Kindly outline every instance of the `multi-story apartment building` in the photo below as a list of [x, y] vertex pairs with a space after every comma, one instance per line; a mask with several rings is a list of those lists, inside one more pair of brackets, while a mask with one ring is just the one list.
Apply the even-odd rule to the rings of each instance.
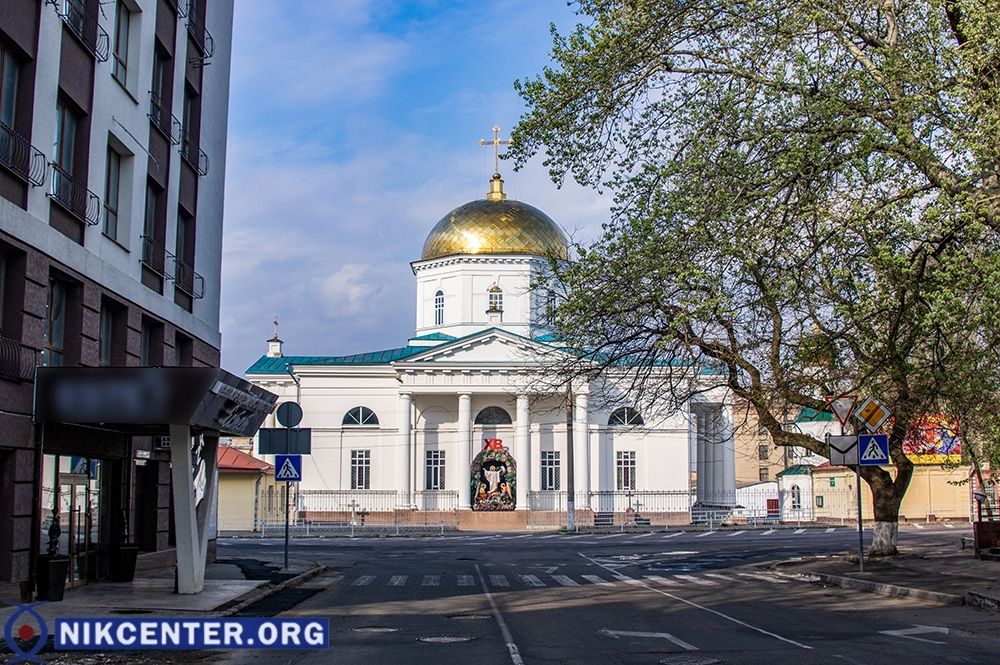
[[48, 548], [54, 515], [61, 527], [56, 546], [71, 557], [70, 583], [81, 583], [107, 574], [107, 544], [124, 537], [138, 544], [146, 560], [168, 561], [173, 555], [169, 454], [158, 439], [77, 426], [33, 422], [33, 380], [36, 366], [132, 367], [137, 366], [219, 366], [220, 355], [219, 307], [223, 201], [233, 0], [1, 0], [0, 5], [0, 582], [30, 580], [36, 556]]

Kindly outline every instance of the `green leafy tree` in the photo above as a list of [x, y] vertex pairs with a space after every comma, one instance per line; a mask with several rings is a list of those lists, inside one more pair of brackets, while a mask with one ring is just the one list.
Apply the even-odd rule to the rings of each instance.
[[[681, 398], [713, 380], [749, 402], [777, 445], [795, 445], [826, 455], [822, 441], [781, 429], [781, 411], [791, 406], [823, 408], [822, 395], [852, 392], [875, 395], [895, 413], [890, 433], [891, 470], [866, 466], [861, 474], [873, 491], [876, 526], [872, 555], [895, 553], [899, 507], [914, 468], [901, 446], [915, 417], [944, 409], [975, 413], [977, 397], [967, 387], [996, 386], [995, 348], [1000, 277], [997, 248], [1000, 225], [1000, 0], [874, 1], [856, 0], [582, 0], [577, 7], [581, 23], [566, 36], [553, 31], [552, 66], [516, 87], [529, 107], [514, 132], [511, 153], [520, 163], [540, 151], [556, 183], [566, 178], [614, 193], [614, 213], [595, 244], [579, 247], [575, 261], [551, 264], [568, 295], [557, 310], [557, 327], [569, 346], [588, 350], [577, 367], [579, 372], [630, 371], [636, 383], [657, 382], [652, 391]], [[664, 366], [717, 368], [712, 376], [649, 370]]]

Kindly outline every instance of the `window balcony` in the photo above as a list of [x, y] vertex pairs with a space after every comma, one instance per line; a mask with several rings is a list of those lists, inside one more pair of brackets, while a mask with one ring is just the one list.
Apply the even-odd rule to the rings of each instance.
[[167, 254], [168, 267], [173, 264], [169, 272], [168, 278], [172, 278], [175, 284], [176, 288], [194, 299], [200, 299], [204, 297], [205, 291], [205, 281], [203, 276], [198, 273], [190, 266], [170, 253]]
[[48, 165], [44, 154], [36, 148], [26, 139], [4, 123], [0, 122], [0, 164], [19, 178], [37, 187], [44, 185], [47, 175]]
[[182, 130], [182, 124], [178, 119], [163, 106], [160, 96], [153, 91], [150, 91], [150, 105], [148, 113], [148, 117], [152, 123], [174, 146], [181, 142]]
[[148, 268], [159, 276], [170, 279], [170, 275], [166, 269], [168, 255], [172, 261], [173, 256], [166, 251], [162, 243], [157, 240], [154, 237], [147, 235], [140, 236], [141, 248], [141, 254], [140, 261], [142, 265]]
[[215, 44], [212, 36], [205, 26], [196, 16], [197, 13], [192, 3], [189, 3], [187, 11], [187, 29], [189, 34], [199, 51], [199, 56], [188, 57], [195, 67], [203, 67], [208, 64], [209, 59], [214, 55]]
[[38, 353], [28, 347], [13, 339], [0, 335], [0, 377], [11, 380], [24, 382], [33, 380], [36, 366], [38, 365]]
[[99, 197], [58, 165], [53, 162], [52, 166], [51, 189], [47, 196], [85, 224], [93, 226], [100, 222], [101, 212], [101, 202]]
[[182, 156], [189, 164], [193, 168], [202, 176], [206, 176], [209, 171], [209, 159], [207, 154], [199, 147], [195, 141], [191, 140], [187, 131], [181, 128], [180, 151]]
[[47, 4], [51, 4], [64, 23], [90, 53], [100, 61], [107, 61], [110, 53], [110, 39], [108, 33], [101, 27], [97, 18], [88, 11], [81, 0], [46, 0]]
[[188, 15], [189, 8], [187, 0], [167, 0], [168, 4], [174, 9], [179, 18], [186, 18]]

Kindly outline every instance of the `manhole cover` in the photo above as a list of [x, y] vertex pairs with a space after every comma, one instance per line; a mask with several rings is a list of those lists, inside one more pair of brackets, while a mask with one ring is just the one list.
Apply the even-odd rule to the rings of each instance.
[[400, 629], [396, 628], [387, 627], [371, 626], [361, 627], [351, 629], [355, 632], [374, 633], [389, 633], [396, 632]]
[[456, 643], [469, 641], [473, 639], [472, 637], [454, 636], [433, 636], [429, 637], [422, 637], [417, 639], [420, 641], [430, 643]]
[[658, 661], [663, 665], [716, 665], [723, 662], [718, 659], [706, 656], [688, 655], [683, 655], [671, 656]]
[[488, 615], [482, 615], [469, 614], [465, 615], [450, 615], [447, 617], [451, 619], [462, 620], [481, 620], [490, 618]]

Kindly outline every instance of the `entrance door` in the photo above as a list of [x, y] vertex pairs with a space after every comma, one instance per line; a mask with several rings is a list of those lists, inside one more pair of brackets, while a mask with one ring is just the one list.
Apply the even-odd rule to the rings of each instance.
[[82, 585], [98, 576], [99, 506], [98, 460], [70, 457], [70, 472], [60, 472], [59, 477], [59, 488], [60, 524], [62, 531], [60, 539], [60, 550], [68, 555], [70, 560], [67, 583], [71, 588]]

